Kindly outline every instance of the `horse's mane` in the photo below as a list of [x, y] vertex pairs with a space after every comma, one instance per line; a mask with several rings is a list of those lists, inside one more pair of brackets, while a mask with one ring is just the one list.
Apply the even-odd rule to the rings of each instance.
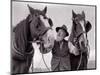
[[15, 40], [16, 44], [20, 51], [22, 51], [26, 50], [28, 40], [29, 34], [29, 29], [30, 31], [29, 26], [29, 16], [30, 16], [29, 14], [26, 18], [26, 19], [23, 20], [17, 24], [17, 25], [13, 30], [15, 38]]

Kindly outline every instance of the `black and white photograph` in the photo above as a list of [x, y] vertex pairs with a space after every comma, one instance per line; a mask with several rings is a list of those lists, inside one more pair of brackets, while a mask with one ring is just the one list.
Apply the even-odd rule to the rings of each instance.
[[11, 69], [11, 74], [26, 74], [43, 73], [72, 71], [94, 70], [96, 70], [96, 44], [96, 5], [86, 5], [76, 4], [58, 3], [46, 2], [26, 1], [20, 1], [14, 0], [16, 1], [11, 1], [11, 52], [11, 63], [10, 61]]

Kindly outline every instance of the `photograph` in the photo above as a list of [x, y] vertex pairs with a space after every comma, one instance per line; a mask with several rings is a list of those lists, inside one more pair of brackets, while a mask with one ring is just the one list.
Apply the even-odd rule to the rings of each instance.
[[96, 13], [97, 9], [96, 5], [73, 4], [61, 3], [45, 2], [33, 1], [12, 0], [11, 3], [11, 52], [10, 50], [11, 55], [10, 60], [11, 58], [10, 66], [11, 72], [9, 73], [14, 74], [26, 74], [43, 73], [72, 71], [92, 70], [96, 70], [96, 54], [97, 50], [96, 45], [96, 26]]

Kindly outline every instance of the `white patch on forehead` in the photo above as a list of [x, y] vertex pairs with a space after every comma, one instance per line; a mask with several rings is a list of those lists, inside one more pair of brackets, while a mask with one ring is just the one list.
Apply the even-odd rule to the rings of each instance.
[[80, 21], [80, 23], [84, 32], [85, 32], [84, 21]]
[[[86, 46], [87, 45], [87, 41], [86, 34], [86, 33], [83, 34], [85, 45]], [[85, 32], [84, 21], [80, 21], [80, 23], [84, 32]]]
[[40, 18], [46, 27], [50, 27], [49, 22], [48, 24], [48, 19], [44, 19], [43, 16], [40, 15]]

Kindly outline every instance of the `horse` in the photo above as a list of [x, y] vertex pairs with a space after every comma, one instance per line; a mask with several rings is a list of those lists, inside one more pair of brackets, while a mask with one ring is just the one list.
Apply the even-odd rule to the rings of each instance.
[[88, 59], [89, 51], [89, 47], [87, 35], [89, 31], [90, 31], [92, 27], [90, 22], [89, 21], [85, 19], [85, 14], [83, 10], [82, 13], [78, 14], [76, 14], [72, 9], [72, 26], [71, 33], [68, 40], [71, 42], [72, 42], [72, 44], [76, 47], [77, 51], [76, 51], [78, 55], [70, 54], [70, 58], [71, 68], [72, 72], [74, 70], [86, 70], [87, 68]]
[[[41, 42], [41, 39], [43, 35], [47, 34], [47, 33], [51, 28], [53, 24], [52, 20], [50, 19], [52, 18], [48, 18], [46, 14], [47, 12], [47, 7], [46, 7], [42, 10], [32, 8], [31, 6], [27, 5], [27, 6], [29, 9], [29, 13], [27, 17], [23, 20], [19, 22], [16, 26], [17, 27], [14, 27], [11, 36], [12, 34], [11, 51], [11, 73], [14, 74], [20, 74], [29, 73], [29, 69], [32, 61], [32, 59], [34, 55], [34, 49], [32, 45], [33, 42], [36, 42], [36, 44], [38, 40], [39, 41]], [[48, 27], [46, 26], [47, 22], [49, 26]]]

